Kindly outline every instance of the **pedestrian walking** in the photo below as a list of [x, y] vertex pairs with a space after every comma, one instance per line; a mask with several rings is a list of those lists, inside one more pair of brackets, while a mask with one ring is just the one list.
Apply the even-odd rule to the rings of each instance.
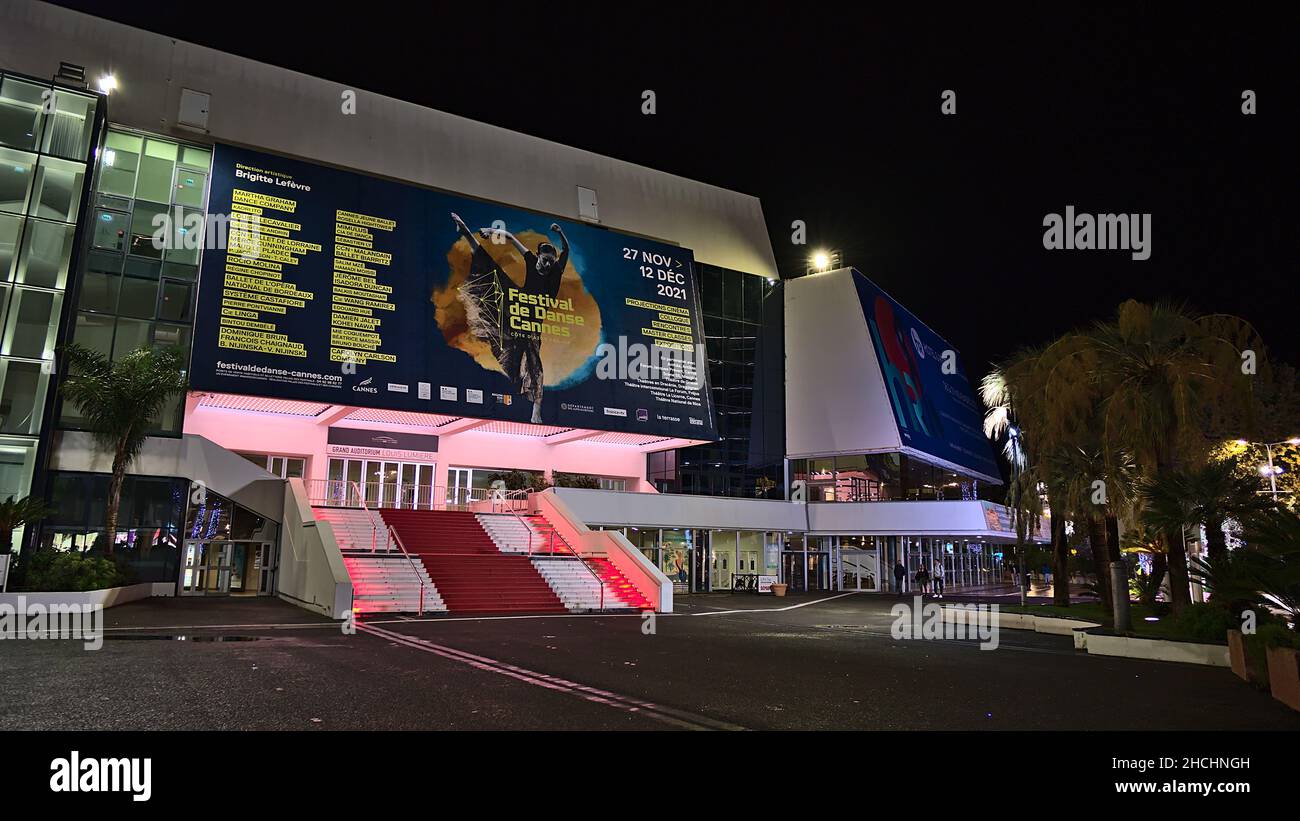
[[906, 577], [906, 569], [900, 560], [896, 560], [893, 570], [896, 592], [901, 597], [904, 593], [904, 585]]
[[945, 573], [942, 561], [938, 561], [934, 563], [933, 570], [931, 575], [933, 592], [936, 598], [942, 599], [944, 592]]

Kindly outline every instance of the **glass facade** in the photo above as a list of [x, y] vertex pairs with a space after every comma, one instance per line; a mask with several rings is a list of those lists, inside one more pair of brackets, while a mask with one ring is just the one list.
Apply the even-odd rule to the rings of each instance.
[[[148, 345], [177, 345], [189, 351], [206, 213], [206, 201], [211, 161], [211, 149], [118, 128], [107, 129], [92, 201], [93, 221], [77, 299], [73, 341], [114, 358]], [[184, 395], [179, 397], [155, 419], [155, 433], [179, 435], [183, 424]], [[61, 422], [64, 427], [76, 429], [82, 423], [74, 408], [63, 405]]]
[[790, 460], [791, 479], [806, 481], [808, 502], [858, 502], [936, 500], [981, 500], [1002, 501], [1003, 488], [972, 477], [930, 464], [913, 456], [897, 453], [883, 453]]
[[661, 492], [756, 498], [783, 499], [784, 421], [784, 363], [782, 294], [779, 281], [698, 263], [695, 272], [700, 297], [715, 418], [719, 438], [717, 442], [647, 455], [647, 479]]
[[101, 113], [99, 96], [0, 71], [0, 498], [21, 497], [30, 492], [53, 379], [55, 350], [58, 343], [71, 267], [75, 264], [77, 229], [87, 195], [88, 167]]
[[760, 531], [713, 530], [698, 528], [672, 528], [595, 526], [599, 529], [619, 531], [670, 579], [678, 592], [701, 592], [757, 589], [759, 576], [777, 577], [780, 571], [780, 557], [786, 535], [781, 533]]
[[[114, 551], [131, 569], [134, 582], [173, 582], [177, 579], [179, 548], [190, 483], [184, 479], [127, 475], [123, 483]], [[50, 503], [54, 512], [42, 522], [39, 540], [42, 549], [87, 551], [93, 548], [102, 551], [104, 546], [106, 502], [110, 477], [106, 474], [71, 472], [55, 472], [50, 475]]]

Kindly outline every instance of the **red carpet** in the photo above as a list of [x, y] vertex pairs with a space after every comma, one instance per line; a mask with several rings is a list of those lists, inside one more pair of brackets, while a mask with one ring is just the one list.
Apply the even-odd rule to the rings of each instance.
[[501, 553], [472, 513], [456, 511], [426, 511], [399, 509], [385, 509], [380, 512], [385, 521], [393, 527], [407, 550], [421, 560], [451, 613], [565, 613], [567, 609], [534, 567], [526, 555], [512, 555]]

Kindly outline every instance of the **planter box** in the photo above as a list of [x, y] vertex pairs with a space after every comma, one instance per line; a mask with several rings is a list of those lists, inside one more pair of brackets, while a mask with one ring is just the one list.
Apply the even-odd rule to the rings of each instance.
[[1208, 666], [1229, 667], [1229, 647], [1221, 645], [1108, 635], [1100, 633], [1089, 633], [1086, 640], [1086, 651], [1091, 654], [1199, 664]]
[[1233, 673], [1243, 680], [1249, 682], [1253, 680], [1243, 635], [1240, 630], [1228, 630], [1227, 634], [1230, 663]]
[[0, 594], [0, 604], [6, 604], [17, 608], [20, 596], [28, 606], [39, 604], [48, 608], [52, 605], [67, 606], [101, 606], [106, 609], [113, 606], [154, 596], [155, 583], [146, 583], [89, 591], [43, 592], [11, 592]]
[[1295, 710], [1300, 711], [1300, 650], [1284, 647], [1267, 648], [1267, 662], [1270, 687], [1273, 697]]

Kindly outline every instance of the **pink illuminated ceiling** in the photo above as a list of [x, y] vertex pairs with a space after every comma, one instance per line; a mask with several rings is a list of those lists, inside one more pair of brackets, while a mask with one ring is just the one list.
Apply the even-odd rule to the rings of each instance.
[[356, 423], [375, 423], [415, 428], [445, 436], [464, 431], [538, 439], [557, 446], [573, 442], [637, 448], [652, 451], [700, 444], [703, 440], [695, 440], [620, 432], [612, 432], [504, 421], [480, 420], [450, 415], [367, 408], [221, 393], [190, 393], [189, 400], [190, 408], [232, 411], [279, 416], [292, 416], [314, 420], [315, 424]]

